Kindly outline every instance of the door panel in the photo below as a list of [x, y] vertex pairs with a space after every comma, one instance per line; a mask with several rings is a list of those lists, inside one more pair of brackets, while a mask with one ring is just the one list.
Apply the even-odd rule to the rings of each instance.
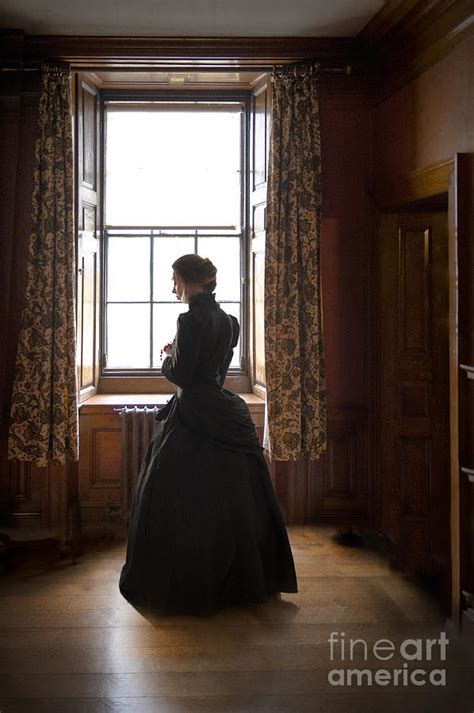
[[77, 208], [76, 235], [78, 259], [77, 265], [77, 366], [81, 402], [97, 392], [99, 375], [99, 307], [100, 285], [100, 228], [99, 205], [100, 165], [100, 111], [98, 91], [84, 75], [77, 75], [75, 93], [76, 101], [76, 204]]
[[456, 188], [453, 202], [456, 206], [454, 217], [451, 269], [454, 294], [452, 299], [453, 321], [451, 351], [453, 363], [452, 381], [454, 390], [452, 395], [453, 409], [452, 443], [453, 461], [453, 471], [458, 470], [453, 479], [453, 557], [459, 552], [459, 582], [456, 581], [456, 570], [453, 579], [453, 617], [457, 618], [459, 605], [474, 626], [474, 287], [474, 154], [459, 154], [456, 158], [455, 184]]
[[270, 81], [267, 77], [255, 88], [252, 98], [250, 119], [251, 123], [250, 200], [250, 269], [248, 273], [250, 280], [249, 290], [250, 300], [250, 378], [253, 391], [263, 397], [265, 384], [264, 336], [264, 280], [267, 183], [270, 118]]
[[449, 352], [448, 304], [448, 242], [447, 215], [443, 213], [384, 215], [381, 221], [381, 388], [382, 396], [381, 419], [381, 464], [382, 528], [394, 545], [394, 561], [404, 570], [440, 576], [445, 597], [449, 586]]

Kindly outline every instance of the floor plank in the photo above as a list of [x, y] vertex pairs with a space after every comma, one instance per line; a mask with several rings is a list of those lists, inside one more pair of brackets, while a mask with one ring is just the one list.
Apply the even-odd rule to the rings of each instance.
[[[433, 646], [433, 659], [407, 663], [399, 648], [405, 639], [437, 639], [446, 626], [434, 596], [419, 586], [417, 579], [393, 569], [381, 553], [364, 548], [338, 545], [333, 527], [288, 527], [298, 578], [298, 593], [282, 593], [282, 599], [248, 607], [229, 607], [210, 617], [178, 616], [161, 617], [129, 605], [118, 590], [118, 578], [125, 556], [125, 543], [100, 543], [89, 548], [76, 563], [0, 574], [0, 713], [205, 713], [359, 713], [399, 713], [443, 711], [473, 713], [474, 646], [450, 633], [447, 660], [441, 660], [439, 647]], [[428, 682], [423, 688], [414, 685], [332, 686], [327, 678], [331, 669], [368, 669], [370, 674], [382, 669], [404, 668], [415, 669], [447, 668], [447, 686], [437, 687]], [[340, 641], [363, 640], [355, 643], [353, 656], [340, 661], [340, 648], [331, 661], [328, 640], [332, 633]], [[395, 649], [389, 661], [382, 660], [373, 652], [373, 644], [382, 638], [391, 641]]]

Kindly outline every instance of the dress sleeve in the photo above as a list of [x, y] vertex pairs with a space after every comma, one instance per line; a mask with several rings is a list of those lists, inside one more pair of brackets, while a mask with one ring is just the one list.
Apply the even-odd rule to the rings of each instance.
[[177, 330], [172, 349], [172, 353], [163, 360], [162, 367], [162, 372], [169, 381], [183, 388], [189, 387], [194, 380], [197, 362], [201, 346], [202, 335], [201, 331], [190, 313], [186, 312], [179, 315], [177, 322]]
[[237, 319], [232, 315], [230, 315], [233, 323], [233, 335], [231, 343], [231, 347], [228, 352], [224, 361], [219, 368], [220, 380], [220, 385], [223, 386], [224, 384], [228, 369], [233, 357], [234, 352], [234, 348], [236, 345], [239, 337], [240, 331], [240, 326]]

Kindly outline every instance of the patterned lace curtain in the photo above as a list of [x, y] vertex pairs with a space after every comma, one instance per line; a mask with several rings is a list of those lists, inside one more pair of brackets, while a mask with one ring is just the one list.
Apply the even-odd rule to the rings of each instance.
[[8, 458], [35, 462], [42, 467], [51, 462], [61, 464], [78, 459], [78, 413], [77, 398], [74, 276], [75, 272], [75, 251], [73, 221], [73, 175], [72, 124], [69, 70], [42, 65], [42, 90], [40, 99], [38, 135], [35, 148], [34, 187], [32, 201], [32, 221], [29, 247], [25, 303], [17, 351], [9, 430]]
[[264, 446], [273, 460], [296, 460], [304, 456], [315, 461], [326, 448], [325, 373], [323, 347], [320, 267], [321, 179], [321, 164], [319, 110], [316, 82], [317, 66], [290, 67], [274, 72], [272, 78], [272, 104], [265, 259], [265, 330], [266, 422]]

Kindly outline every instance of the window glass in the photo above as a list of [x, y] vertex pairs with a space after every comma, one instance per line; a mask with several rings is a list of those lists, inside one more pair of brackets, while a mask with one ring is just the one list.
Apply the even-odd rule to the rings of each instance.
[[[105, 214], [105, 317], [104, 348], [107, 354], [106, 370], [161, 370], [160, 349], [175, 337], [178, 314], [190, 308], [173, 294], [172, 263], [183, 254], [196, 253], [213, 261], [217, 268], [216, 300], [229, 312], [241, 320], [241, 269], [244, 235], [240, 216], [243, 184], [241, 172], [243, 123], [240, 103], [190, 110], [189, 103], [181, 109], [173, 106], [157, 108], [144, 104], [125, 108], [107, 104], [106, 139]], [[240, 366], [240, 339], [231, 366]]]
[[123, 110], [107, 112], [106, 189], [107, 223], [112, 225], [175, 226], [189, 225], [198, 226], [240, 226], [240, 165], [241, 157], [240, 134], [240, 113], [235, 111], [128, 111]]
[[164, 352], [162, 359], [160, 356], [160, 351], [165, 344], [172, 342], [176, 334], [177, 328], [177, 320], [179, 314], [188, 310], [188, 304], [183, 304], [178, 299], [176, 304], [155, 304], [153, 310], [153, 342], [154, 346], [153, 367], [161, 367], [162, 361], [166, 355]]
[[150, 239], [142, 237], [110, 237], [108, 241], [107, 271], [108, 279], [108, 301], [149, 301], [150, 297]]
[[166, 301], [175, 300], [176, 298], [172, 291], [173, 287], [172, 274], [172, 265], [174, 261], [182, 255], [195, 252], [194, 247], [195, 242], [193, 237], [178, 237], [176, 236], [168, 237], [161, 236], [154, 238], [154, 301]]
[[239, 238], [231, 237], [201, 237], [198, 241], [198, 253], [203, 257], [207, 257], [213, 262], [217, 269], [217, 275], [216, 298], [219, 301], [223, 299], [240, 301], [240, 242]]
[[124, 369], [149, 367], [150, 359], [150, 304], [115, 304], [108, 304], [107, 317], [107, 367]]

